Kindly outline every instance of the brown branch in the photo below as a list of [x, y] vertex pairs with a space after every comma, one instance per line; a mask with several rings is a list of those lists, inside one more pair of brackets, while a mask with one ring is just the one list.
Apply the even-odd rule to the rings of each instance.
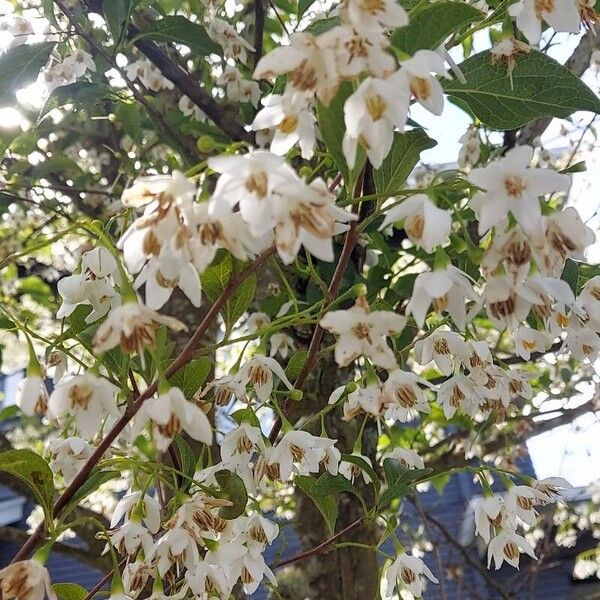
[[144, 93], [132, 82], [130, 82], [125, 70], [117, 64], [115, 58], [110, 55], [81, 25], [67, 4], [65, 0], [52, 0], [61, 10], [72, 25], [79, 36], [99, 55], [111, 65], [121, 76], [131, 91], [134, 97], [148, 112], [151, 117], [158, 123], [165, 133], [179, 148], [184, 158], [189, 156], [200, 159], [196, 145], [191, 140], [184, 136], [172, 126], [166, 118], [160, 111], [156, 110], [146, 98]]
[[[57, 518], [87, 479], [95, 466], [141, 407], [143, 403], [157, 392], [158, 386], [156, 380], [145, 391], [126, 407], [125, 411], [102, 440], [86, 463], [82, 467], [71, 483], [57, 500], [53, 509], [53, 517]], [[248, 267], [234, 276], [207, 313], [188, 342], [179, 355], [166, 370], [165, 376], [169, 377], [178, 371], [194, 358], [194, 354], [201, 342], [204, 335], [227, 302], [242, 282], [259, 269], [274, 253], [275, 248], [271, 247], [258, 256]], [[12, 562], [25, 559], [31, 553], [44, 534], [46, 524], [42, 522], [36, 529], [28, 540], [15, 556]]]
[[255, 29], [254, 34], [254, 46], [255, 50], [254, 57], [254, 65], [257, 65], [263, 54], [263, 39], [265, 23], [265, 11], [264, 0], [254, 0]]
[[279, 568], [304, 559], [317, 554], [321, 553], [329, 546], [341, 537], [353, 530], [361, 524], [364, 519], [363, 515], [349, 525], [323, 542], [314, 547], [293, 556], [287, 559], [282, 560], [275, 563], [270, 566], [272, 569]]

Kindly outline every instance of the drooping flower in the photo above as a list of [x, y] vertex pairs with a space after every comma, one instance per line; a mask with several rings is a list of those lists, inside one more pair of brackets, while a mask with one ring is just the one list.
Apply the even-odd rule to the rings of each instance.
[[405, 10], [400, 4], [394, 0], [381, 0], [374, 2], [370, 0], [344, 0], [341, 5], [340, 10], [342, 21], [349, 23], [358, 29], [364, 31], [379, 31], [385, 28], [391, 28], [402, 27], [408, 23], [408, 16]]
[[516, 354], [524, 359], [529, 362], [532, 352], [544, 352], [549, 348], [551, 341], [547, 333], [536, 330], [522, 324], [516, 331], [514, 335], [515, 350]]
[[385, 414], [386, 418], [400, 421], [405, 423], [410, 421], [418, 416], [419, 412], [428, 413], [432, 410], [421, 386], [426, 387], [432, 386], [413, 372], [403, 371], [399, 369], [391, 371], [387, 380], [383, 385], [383, 401], [385, 408]]
[[73, 417], [77, 429], [82, 437], [88, 440], [92, 439], [98, 431], [101, 424], [107, 416], [118, 416], [118, 411], [116, 397], [116, 387], [109, 381], [90, 372], [61, 380], [51, 393], [48, 403], [48, 417], [61, 421]]
[[273, 358], [257, 354], [243, 365], [239, 373], [239, 378], [243, 385], [252, 385], [257, 399], [261, 402], [265, 402], [270, 398], [274, 385], [274, 374], [289, 390], [293, 390], [293, 386], [287, 377], [280, 364]]
[[505, 156], [492, 162], [485, 167], [473, 169], [467, 176], [468, 181], [486, 191], [479, 201], [479, 234], [483, 235], [493, 226], [501, 222], [511, 212], [527, 235], [539, 235], [542, 224], [539, 197], [545, 194], [568, 191], [571, 181], [569, 176], [557, 173], [549, 169], [528, 168], [533, 156], [533, 148], [528, 146], [519, 146], [508, 151]]
[[50, 577], [47, 569], [35, 560], [26, 560], [15, 562], [0, 570], [0, 594], [3, 600], [47, 600], [57, 600], [57, 597], [52, 587]]
[[158, 501], [149, 494], [141, 491], [130, 491], [119, 500], [115, 507], [111, 518], [110, 527], [112, 528], [116, 527], [123, 517], [131, 520], [134, 510], [139, 510], [141, 519], [151, 533], [156, 534], [160, 527], [160, 505]]
[[345, 158], [349, 167], [353, 167], [355, 163], [358, 144], [362, 146], [374, 168], [379, 168], [390, 150], [393, 140], [394, 126], [403, 131], [407, 118], [409, 102], [409, 93], [388, 78], [387, 80], [368, 77], [362, 81], [358, 88], [346, 101], [344, 105], [344, 117], [346, 128], [342, 144]]
[[477, 303], [481, 300], [474, 290], [466, 275], [459, 269], [450, 265], [445, 269], [422, 273], [417, 276], [413, 288], [413, 293], [406, 309], [406, 315], [412, 314], [419, 327], [423, 327], [427, 313], [432, 304], [437, 313], [447, 312], [460, 330], [464, 330], [467, 320], [467, 312], [465, 302], [472, 301]]
[[142, 427], [148, 417], [153, 423], [152, 431], [154, 440], [158, 450], [162, 452], [166, 451], [176, 434], [183, 430], [194, 439], [208, 445], [212, 444], [212, 428], [208, 418], [198, 405], [186, 399], [180, 388], [172, 387], [166, 391], [145, 401], [138, 415], [138, 422]]
[[500, 569], [504, 561], [516, 568], [518, 568], [521, 551], [524, 552], [534, 559], [537, 559], [532, 545], [523, 537], [512, 531], [507, 531], [503, 530], [491, 540], [488, 547], [488, 569], [494, 561], [496, 570]]
[[456, 332], [441, 329], [437, 329], [424, 339], [416, 341], [414, 349], [415, 358], [419, 364], [425, 365], [433, 360], [440, 371], [445, 375], [450, 375], [461, 359], [463, 360], [468, 354], [468, 348], [463, 337]]
[[27, 375], [18, 382], [15, 398], [15, 402], [17, 405], [26, 416], [32, 416], [35, 414], [41, 415], [45, 414], [48, 404], [48, 392], [41, 375], [37, 374]]
[[383, 460], [388, 459], [392, 459], [398, 461], [405, 469], [424, 469], [424, 460], [413, 450], [406, 448], [397, 447], [383, 455]]
[[580, 16], [575, 3], [571, 0], [521, 0], [509, 6], [508, 11], [511, 16], [516, 18], [517, 26], [531, 44], [536, 44], [540, 41], [542, 30], [542, 21], [546, 21], [555, 31], [560, 32], [578, 33], [580, 28]]
[[417, 194], [408, 198], [387, 211], [385, 218], [379, 229], [381, 230], [398, 221], [403, 221], [403, 227], [410, 240], [418, 247], [422, 248], [430, 254], [436, 247], [445, 243], [451, 230], [452, 222], [450, 213], [437, 207], [426, 194]]
[[93, 340], [94, 352], [98, 354], [109, 350], [119, 345], [125, 352], [142, 354], [145, 347], [151, 348], [155, 346], [156, 331], [160, 326], [164, 325], [174, 331], [183, 331], [187, 329], [183, 323], [173, 317], [163, 315], [137, 302], [129, 302], [112, 310], [105, 321], [98, 329]]
[[236, 30], [229, 22], [212, 16], [206, 31], [211, 39], [222, 47], [225, 58], [230, 58], [234, 60], [238, 60], [244, 64], [247, 60], [247, 51], [254, 52], [253, 48]]
[[70, 484], [81, 468], [93, 453], [94, 449], [90, 444], [81, 438], [73, 437], [69, 437], [65, 439], [55, 438], [48, 442], [47, 449], [52, 458], [50, 462], [50, 466], [53, 472], [62, 475], [65, 481], [66, 485]]
[[[361, 465], [356, 462], [352, 462], [347, 460], [342, 460], [339, 464], [339, 473], [349, 480], [353, 483], [358, 478], [362, 476], [362, 478], [365, 484], [369, 484], [371, 482], [371, 478], [367, 471], [361, 467]], [[367, 463], [368, 467], [372, 467], [372, 463], [369, 457], [353, 451], [352, 455]]]
[[392, 350], [386, 343], [386, 337], [401, 332], [406, 322], [406, 318], [391, 311], [369, 311], [369, 306], [365, 298], [361, 296], [357, 300], [354, 306], [347, 310], [332, 311], [328, 313], [321, 319], [320, 324], [323, 328], [339, 336], [335, 348], [335, 361], [340, 366], [346, 366], [361, 355], [368, 357], [375, 364], [387, 369], [392, 369], [396, 367], [397, 363]]
[[461, 373], [457, 373], [442, 383], [441, 383], [437, 392], [437, 401], [441, 406], [447, 419], [451, 419], [460, 407], [469, 414], [479, 405], [481, 398], [477, 393], [473, 385], [465, 375]]
[[398, 556], [388, 568], [386, 572], [386, 577], [388, 585], [387, 592], [390, 597], [396, 587], [405, 588], [416, 598], [421, 598], [425, 585], [424, 581], [426, 577], [432, 582], [438, 584], [438, 580], [424, 562], [419, 558], [404, 553]]

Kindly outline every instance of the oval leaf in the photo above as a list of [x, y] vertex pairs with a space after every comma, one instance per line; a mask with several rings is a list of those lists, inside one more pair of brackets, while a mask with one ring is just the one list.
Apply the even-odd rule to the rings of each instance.
[[216, 479], [225, 498], [232, 502], [232, 506], [221, 507], [218, 512], [219, 516], [224, 519], [231, 520], [236, 518], [242, 514], [246, 507], [248, 499], [247, 492], [243, 480], [236, 474], [227, 470], [220, 470], [215, 475]]

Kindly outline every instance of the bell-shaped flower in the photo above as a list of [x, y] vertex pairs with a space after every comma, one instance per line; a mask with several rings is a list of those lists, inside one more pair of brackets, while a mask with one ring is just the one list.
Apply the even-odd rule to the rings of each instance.
[[272, 334], [269, 340], [270, 346], [270, 350], [269, 354], [272, 358], [279, 354], [284, 361], [291, 352], [295, 352], [296, 346], [294, 339], [284, 332]]
[[565, 347], [572, 357], [580, 361], [584, 361], [592, 363], [597, 359], [600, 354], [600, 338], [594, 329], [584, 326], [569, 325], [567, 328], [567, 334], [565, 340]]
[[247, 51], [254, 52], [254, 48], [238, 33], [233, 25], [222, 19], [217, 18], [213, 16], [209, 21], [206, 31], [211, 39], [222, 47], [224, 57], [246, 63], [247, 61]]
[[426, 194], [417, 194], [408, 198], [387, 210], [385, 218], [379, 229], [382, 230], [396, 222], [403, 221], [403, 227], [408, 237], [416, 247], [422, 248], [430, 254], [436, 247], [446, 243], [451, 230], [452, 222], [451, 216], [448, 211], [438, 208]]
[[381, 387], [379, 383], [373, 383], [349, 393], [343, 407], [343, 420], [349, 421], [359, 415], [364, 414], [376, 418], [380, 416], [384, 403], [384, 399]]
[[271, 454], [269, 464], [272, 466], [277, 465], [279, 479], [286, 482], [294, 470], [301, 475], [306, 475], [319, 472], [324, 449], [336, 441], [315, 436], [305, 431], [290, 431], [284, 435], [275, 448], [275, 452]]
[[536, 559], [534, 549], [526, 539], [513, 531], [503, 531], [490, 540], [488, 548], [488, 569], [494, 561], [496, 570], [500, 569], [504, 561], [513, 567], [518, 568], [521, 551], [527, 553], [531, 558]]
[[570, 177], [548, 169], [529, 168], [533, 155], [533, 148], [529, 146], [518, 146], [508, 151], [505, 156], [492, 162], [485, 167], [473, 169], [467, 176], [468, 181], [486, 192], [479, 199], [479, 234], [483, 235], [493, 226], [505, 219], [510, 211], [527, 235], [536, 236], [542, 229], [542, 218], [539, 197], [546, 194], [568, 191], [571, 183]]
[[152, 559], [156, 565], [159, 574], [162, 578], [173, 564], [184, 566], [188, 569], [194, 569], [194, 566], [201, 562], [197, 542], [184, 527], [177, 526], [167, 530], [155, 543], [153, 552], [147, 557]]
[[264, 108], [257, 113], [252, 124], [253, 130], [274, 129], [275, 131], [270, 147], [271, 152], [280, 156], [285, 155], [294, 145], [298, 144], [301, 150], [302, 159], [309, 160], [313, 157], [316, 141], [316, 119], [309, 106], [306, 96], [297, 92], [293, 91], [282, 95], [274, 94], [265, 97], [262, 101]]
[[209, 419], [198, 405], [186, 399], [180, 388], [172, 387], [165, 391], [145, 401], [138, 415], [138, 426], [144, 424], [147, 417], [151, 420], [153, 425], [152, 429], [153, 437], [158, 450], [162, 452], [166, 451], [177, 433], [183, 430], [192, 438], [210, 446], [212, 442], [212, 429]]
[[500, 223], [496, 228], [491, 242], [485, 253], [481, 265], [483, 276], [488, 279], [498, 274], [497, 271], [504, 269], [505, 274], [510, 276], [515, 283], [523, 280], [529, 272], [533, 253], [531, 241], [523, 232], [520, 226], [516, 225], [510, 229], [505, 230]]
[[255, 556], [263, 552], [266, 546], [272, 544], [279, 534], [279, 526], [275, 523], [264, 517], [260, 513], [254, 512], [248, 517], [241, 517], [237, 520], [240, 521], [240, 526], [246, 537], [246, 543], [250, 554]]
[[488, 316], [494, 325], [500, 330], [507, 328], [511, 331], [515, 331], [521, 322], [525, 320], [532, 306], [532, 300], [535, 300], [535, 295], [524, 293], [522, 288], [514, 285], [512, 279], [505, 275], [492, 277], [485, 285], [483, 296], [484, 296]]
[[110, 524], [111, 528], [115, 528], [123, 518], [131, 519], [133, 512], [137, 509], [140, 513], [141, 520], [152, 534], [157, 533], [160, 527], [160, 505], [157, 499], [148, 494], [141, 491], [130, 491], [121, 498], [114, 509]]
[[397, 447], [383, 455], [382, 460], [391, 459], [399, 462], [401, 466], [409, 470], [416, 469], [424, 469], [424, 460], [413, 450], [405, 448]]
[[151, 556], [154, 550], [155, 544], [152, 536], [146, 527], [136, 520], [131, 519], [115, 530], [109, 532], [111, 543], [119, 554], [134, 558], [140, 550], [143, 550], [145, 557]]
[[446, 419], [451, 419], [460, 407], [469, 414], [479, 405], [480, 398], [474, 387], [467, 377], [461, 373], [457, 373], [439, 385], [437, 393], [437, 400], [443, 410]]
[[472, 301], [478, 305], [480, 298], [474, 290], [466, 274], [459, 269], [450, 265], [447, 268], [419, 274], [414, 282], [412, 296], [406, 307], [406, 315], [412, 314], [419, 327], [423, 327], [427, 313], [432, 305], [437, 313], [447, 312], [452, 318], [456, 326], [463, 332], [467, 322], [467, 311], [465, 302]]
[[240, 578], [244, 592], [249, 595], [253, 594], [257, 590], [265, 575], [272, 585], [276, 585], [277, 581], [273, 573], [266, 563], [262, 554], [258, 554], [254, 555], [248, 552], [241, 560], [241, 569]]
[[116, 394], [117, 390], [115, 386], [107, 380], [98, 376], [91, 372], [87, 372], [68, 379], [60, 381], [51, 393], [48, 404], [48, 417], [62, 422], [73, 417], [78, 431], [83, 438], [89, 440], [96, 434], [105, 418], [109, 416], [117, 416], [119, 412], [117, 406]]
[[396, 420], [405, 423], [410, 421], [418, 416], [419, 412], [428, 413], [432, 410], [421, 386], [428, 387], [432, 386], [413, 372], [403, 371], [399, 369], [391, 371], [387, 380], [383, 385], [383, 399], [385, 406], [385, 414], [386, 418]]
[[41, 375], [33, 373], [27, 375], [18, 382], [15, 397], [15, 403], [26, 416], [41, 415], [45, 415], [48, 405], [48, 392]]
[[440, 371], [445, 375], [450, 375], [459, 364], [463, 360], [468, 356], [468, 347], [463, 337], [456, 332], [441, 329], [437, 329], [424, 339], [416, 341], [414, 348], [415, 360], [422, 365], [426, 365], [433, 360]]
[[384, 29], [402, 27], [408, 23], [408, 15], [405, 9], [395, 0], [381, 0], [374, 2], [367, 0], [345, 0], [341, 3], [340, 12], [342, 22], [350, 24], [361, 31], [372, 32], [380, 31]]
[[600, 332], [600, 276], [594, 276], [587, 281], [583, 287], [577, 299], [577, 308], [583, 311], [583, 315], [586, 322], [595, 332]]
[[0, 570], [0, 596], [5, 600], [57, 600], [56, 594], [51, 584], [50, 576], [46, 568], [35, 560], [25, 560], [12, 563], [6, 567]]
[[419, 558], [404, 553], [398, 556], [386, 571], [387, 589], [388, 596], [391, 596], [394, 590], [397, 586], [401, 589], [406, 589], [416, 598], [420, 598], [423, 594], [425, 587], [425, 577], [435, 584], [440, 583], [424, 562]]
[[[357, 463], [345, 460], [342, 460], [339, 464], [339, 473], [344, 477], [354, 483], [355, 479], [362, 477], [364, 483], [368, 485], [371, 481], [370, 475]], [[353, 451], [352, 455], [366, 462], [372, 468], [372, 462], [369, 457]]]
[[65, 481], [66, 485], [69, 485], [80, 470], [94, 452], [94, 447], [84, 440], [76, 437], [69, 437], [65, 439], [56, 438], [49, 441], [47, 445], [47, 450], [51, 457], [50, 466], [53, 472], [62, 475]]
[[355, 163], [358, 143], [362, 146], [374, 168], [379, 168], [390, 150], [393, 140], [394, 126], [403, 131], [407, 118], [409, 102], [409, 94], [401, 87], [395, 84], [390, 78], [386, 80], [369, 77], [362, 81], [358, 88], [346, 101], [344, 105], [344, 117], [346, 129], [342, 143], [343, 153], [348, 165], [351, 169]]
[[571, 0], [553, 0], [548, 2], [537, 0], [520, 0], [508, 7], [508, 12], [511, 17], [516, 17], [516, 25], [525, 36], [530, 44], [536, 44], [540, 41], [542, 32], [542, 21], [546, 22], [557, 32], [579, 33], [581, 21], [576, 3]]
[[149, 204], [164, 205], [166, 200], [192, 200], [196, 192], [196, 185], [182, 173], [176, 170], [171, 175], [156, 175], [138, 178], [134, 181], [133, 185], [125, 190], [121, 197], [121, 202], [128, 207], [138, 208]]
[[261, 452], [265, 446], [260, 428], [249, 425], [246, 423], [242, 423], [223, 437], [220, 445], [221, 459], [225, 461], [236, 455], [245, 455], [249, 457], [256, 452]]
[[551, 477], [536, 481], [533, 487], [537, 494], [537, 500], [540, 505], [544, 506], [548, 504], [553, 503], [557, 500], [563, 498], [564, 492], [566, 490], [572, 489], [573, 487], [568, 481], [560, 477]]
[[217, 565], [210, 564], [205, 560], [201, 560], [186, 570], [184, 575], [190, 589], [196, 597], [201, 599], [213, 597], [220, 598], [229, 598], [233, 585], [222, 568]]
[[290, 46], [279, 46], [261, 58], [256, 67], [253, 75], [254, 79], [262, 79], [273, 78], [280, 75], [288, 74], [288, 85], [295, 90], [310, 95], [316, 95], [323, 104], [327, 105], [332, 100], [336, 93], [340, 82], [337, 66], [336, 52], [329, 39], [323, 36], [317, 36], [307, 32], [293, 33], [290, 37]]
[[516, 331], [514, 335], [515, 353], [526, 361], [530, 361], [531, 353], [536, 352], [544, 352], [550, 347], [551, 339], [547, 333], [533, 329], [522, 324]]
[[537, 520], [537, 513], [534, 507], [536, 507], [538, 495], [535, 489], [526, 485], [516, 485], [509, 488], [507, 492], [505, 501], [509, 512], [514, 514], [526, 524], [532, 526], [536, 524]]
[[369, 306], [365, 298], [361, 295], [356, 301], [355, 305], [347, 310], [332, 311], [326, 314], [320, 321], [321, 327], [339, 336], [335, 346], [335, 359], [337, 364], [342, 367], [346, 366], [361, 355], [368, 357], [373, 363], [387, 369], [393, 369], [398, 366], [393, 352], [386, 342], [386, 337], [398, 333], [405, 327], [406, 318], [391, 311], [369, 311]]
[[261, 402], [267, 402], [272, 394], [274, 383], [274, 374], [286, 386], [288, 390], [292, 390], [293, 386], [287, 377], [280, 364], [273, 358], [257, 354], [242, 366], [239, 373], [240, 380], [252, 386], [257, 399]]
[[517, 526], [515, 516], [509, 513], [502, 497], [498, 495], [494, 495], [483, 499], [476, 505], [474, 513], [475, 527], [475, 535], [480, 535], [487, 545], [490, 540], [495, 534], [497, 530], [505, 529], [514, 531]]
[[184, 331], [187, 327], [177, 319], [159, 313], [137, 302], [129, 302], [111, 310], [107, 318], [97, 331], [93, 339], [94, 351], [97, 354], [107, 351], [117, 346], [121, 347], [125, 352], [143, 354], [144, 348], [151, 348], [155, 346], [155, 340], [156, 330], [163, 325], [174, 331]]
[[431, 50], [418, 50], [411, 58], [400, 62], [400, 69], [391, 76], [390, 80], [403, 88], [409, 89], [415, 100], [435, 115], [441, 115], [443, 110], [444, 96], [441, 84], [431, 73], [447, 77], [447, 71], [444, 65], [444, 61], [440, 54]]

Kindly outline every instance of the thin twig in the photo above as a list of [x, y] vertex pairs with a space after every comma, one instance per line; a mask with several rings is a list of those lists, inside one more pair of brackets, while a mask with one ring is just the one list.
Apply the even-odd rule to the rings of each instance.
[[255, 50], [254, 57], [254, 65], [256, 66], [260, 60], [263, 54], [263, 41], [265, 21], [265, 13], [264, 0], [254, 0], [255, 29], [254, 34], [254, 46]]

